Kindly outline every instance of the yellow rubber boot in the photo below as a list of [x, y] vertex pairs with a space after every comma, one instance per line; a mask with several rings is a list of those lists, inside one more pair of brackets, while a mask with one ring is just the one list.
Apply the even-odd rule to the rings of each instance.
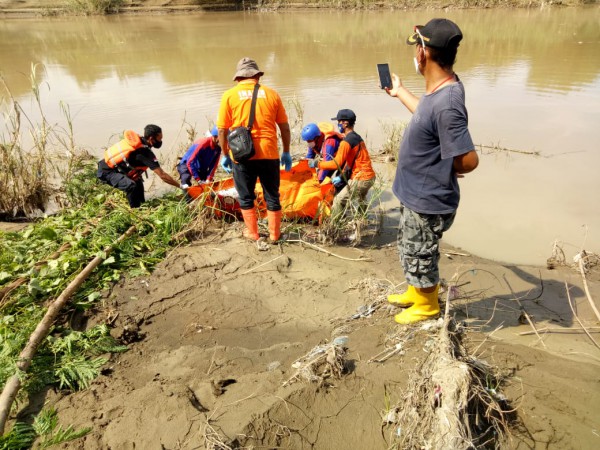
[[258, 228], [258, 219], [256, 209], [252, 207], [252, 209], [245, 210], [243, 209], [241, 210], [244, 222], [246, 227], [243, 232], [243, 236], [248, 239], [255, 241], [259, 239]]
[[407, 289], [404, 293], [400, 294], [392, 294], [387, 297], [388, 302], [397, 305], [401, 307], [408, 307], [412, 305], [414, 301], [414, 293], [415, 289], [413, 285], [408, 285]]
[[281, 234], [280, 230], [281, 226], [282, 211], [280, 210], [278, 211], [267, 211], [268, 226], [270, 235], [270, 240], [274, 243], [280, 240]]
[[439, 283], [435, 288], [433, 292], [429, 293], [425, 293], [421, 288], [414, 288], [412, 296], [413, 305], [395, 316], [395, 321], [400, 324], [410, 324], [429, 319], [439, 315], [440, 309], [438, 299]]

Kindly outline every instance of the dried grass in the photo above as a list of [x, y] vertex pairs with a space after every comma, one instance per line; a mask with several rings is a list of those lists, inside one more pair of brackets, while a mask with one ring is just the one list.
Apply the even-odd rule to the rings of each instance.
[[6, 92], [8, 103], [2, 105], [5, 125], [5, 129], [0, 130], [0, 186], [0, 219], [31, 217], [45, 211], [51, 201], [55, 201], [60, 206], [64, 206], [66, 199], [62, 188], [89, 157], [88, 154], [75, 146], [71, 114], [68, 106], [63, 103], [59, 104], [66, 123], [64, 127], [57, 124], [50, 124], [46, 118], [41, 105], [41, 95], [37, 77], [41, 66], [32, 64], [30, 76], [31, 89], [39, 117], [39, 121], [35, 122], [28, 116], [13, 96], [4, 80], [0, 75], [0, 88]]
[[[380, 200], [385, 188], [381, 177], [378, 176], [375, 183], [369, 192], [367, 204], [363, 210], [357, 202], [355, 197], [351, 193], [350, 198], [343, 209], [339, 213], [333, 214], [323, 220], [319, 228], [318, 241], [323, 244], [332, 244], [341, 243], [356, 246], [360, 245], [365, 239], [371, 238], [380, 233], [383, 227], [384, 214]], [[375, 214], [368, 214], [371, 210]]]
[[587, 251], [582, 248], [580, 252], [574, 255], [572, 264], [568, 261], [563, 247], [563, 243], [557, 240], [554, 240], [551, 256], [547, 260], [547, 269], [554, 269], [561, 266], [571, 268], [578, 271], [581, 271], [580, 264], [583, 268], [583, 272], [587, 273], [600, 265], [600, 256], [592, 252]]
[[345, 361], [347, 349], [344, 345], [347, 340], [343, 337], [338, 337], [331, 343], [317, 346], [311, 350], [308, 354], [295, 361], [291, 366], [297, 370], [292, 377], [282, 384], [286, 386], [296, 381], [301, 380], [318, 383], [318, 385], [327, 387], [332, 385], [332, 379], [340, 379], [345, 372]]
[[389, 161], [393, 161], [397, 157], [402, 139], [408, 123], [404, 122], [390, 121], [380, 121], [380, 126], [384, 137], [384, 141], [380, 150], [379, 155], [389, 157]]
[[208, 421], [207, 421], [203, 428], [204, 446], [205, 450], [233, 450], [233, 448], [225, 442], [222, 436], [212, 427]]
[[304, 107], [300, 100], [294, 95], [293, 97], [286, 102], [286, 109], [288, 113], [289, 122], [291, 133], [291, 143], [294, 145], [299, 146], [303, 143], [301, 139], [301, 132], [304, 120]]

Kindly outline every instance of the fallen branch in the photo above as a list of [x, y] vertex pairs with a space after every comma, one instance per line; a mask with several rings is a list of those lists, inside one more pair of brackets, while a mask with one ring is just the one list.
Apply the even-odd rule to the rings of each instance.
[[482, 149], [484, 148], [497, 151], [502, 151], [522, 154], [535, 156], [539, 156], [542, 154], [538, 151], [528, 151], [524, 150], [512, 149], [501, 147], [498, 145], [494, 145], [490, 146], [488, 145], [478, 144], [476, 145]]
[[567, 282], [565, 280], [565, 286], [568, 300], [570, 308], [575, 318], [580, 325], [594, 345], [600, 350], [600, 346], [594, 339], [585, 327], [577, 315], [574, 309], [571, 299]]
[[114, 245], [105, 248], [102, 256], [96, 256], [69, 284], [56, 300], [50, 304], [46, 313], [31, 335], [25, 347], [20, 354], [17, 364], [17, 372], [8, 379], [0, 396], [0, 435], [4, 435], [4, 429], [13, 403], [17, 395], [22, 383], [21, 381], [31, 364], [34, 356], [38, 348], [42, 342], [47, 336], [54, 322], [58, 316], [62, 308], [65, 306], [72, 296], [93, 271], [97, 267], [104, 261], [106, 257], [114, 248], [118, 244], [130, 236], [137, 230], [136, 226], [131, 226], [125, 233], [118, 238]]
[[254, 271], [264, 266], [269, 264], [282, 257], [286, 255], [280, 255], [264, 263], [254, 267], [251, 269], [247, 270], [247, 271], [242, 273], [241, 275], [245, 275]]
[[372, 261], [372, 258], [362, 258], [364, 257], [356, 258], [350, 258], [342, 256], [326, 250], [318, 246], [308, 242], [301, 239], [295, 240], [287, 240], [284, 242], [295, 242], [303, 244], [308, 246], [318, 251], [325, 253], [343, 260], [352, 261]]
[[521, 316], [525, 317], [525, 318], [537, 336], [542, 345], [546, 348], [546, 346], [538, 332], [538, 331], [534, 324], [529, 315], [524, 308], [522, 304], [514, 292], [505, 275], [503, 277], [513, 297], [517, 302], [521, 311]]
[[584, 262], [584, 258], [580, 258], [578, 262], [579, 271], [580, 271], [582, 278], [585, 292], [588, 300], [598, 320], [600, 321], [600, 313], [591, 297], [585, 273]]
[[442, 253], [446, 255], [459, 256], [470, 257], [471, 255], [467, 253], [465, 253], [449, 250], [440, 250], [440, 253]]

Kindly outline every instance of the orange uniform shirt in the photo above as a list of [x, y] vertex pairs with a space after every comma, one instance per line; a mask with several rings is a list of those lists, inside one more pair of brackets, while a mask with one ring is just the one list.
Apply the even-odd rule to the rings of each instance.
[[[288, 117], [280, 97], [277, 92], [261, 84], [258, 92], [254, 124], [251, 132], [256, 154], [250, 159], [279, 159], [279, 154], [277, 142], [277, 124], [288, 123]], [[256, 80], [252, 79], [239, 81], [236, 86], [228, 90], [223, 94], [217, 120], [217, 128], [230, 129], [248, 125], [250, 113], [252, 96]]]
[[[321, 161], [319, 164], [319, 169], [330, 170], [338, 169], [338, 167], [343, 168], [345, 163], [347, 167], [351, 167], [355, 157], [356, 161], [352, 169], [352, 173], [349, 179], [360, 180], [369, 180], [375, 177], [376, 175], [373, 169], [370, 156], [363, 140], [359, 144], [352, 148], [348, 142], [344, 140], [340, 144], [334, 160], [326, 161]], [[362, 149], [356, 158], [356, 156], [359, 149]]]

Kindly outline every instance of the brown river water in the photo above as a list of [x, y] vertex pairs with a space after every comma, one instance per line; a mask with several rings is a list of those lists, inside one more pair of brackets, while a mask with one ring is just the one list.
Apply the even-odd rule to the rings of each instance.
[[[550, 255], [554, 240], [561, 240], [568, 257], [583, 248], [600, 254], [600, 176], [600, 149], [595, 135], [600, 125], [600, 6], [573, 8], [551, 8], [532, 10], [400, 11], [295, 11], [271, 13], [200, 13], [177, 15], [0, 19], [0, 70], [13, 95], [36, 122], [29, 79], [32, 64], [39, 64], [43, 110], [49, 122], [64, 124], [59, 102], [68, 104], [72, 113], [76, 142], [98, 156], [123, 128], [140, 130], [149, 122], [163, 127], [165, 138], [161, 159], [173, 158], [188, 139], [182, 125], [185, 120], [203, 133], [216, 118], [221, 93], [231, 86], [236, 61], [245, 55], [255, 58], [265, 73], [262, 82], [278, 90], [292, 115], [297, 112], [292, 103], [302, 105], [304, 122], [329, 120], [341, 108], [352, 108], [358, 116], [356, 128], [374, 153], [380, 149], [385, 139], [382, 123], [408, 122], [410, 114], [397, 100], [390, 98], [378, 88], [376, 63], [386, 62], [417, 95], [423, 93], [423, 79], [414, 72], [412, 48], [403, 42], [414, 25], [426, 23], [431, 17], [447, 17], [459, 23], [465, 35], [455, 68], [466, 88], [471, 133], [476, 144], [540, 153], [538, 157], [515, 152], [482, 150], [479, 169], [461, 180], [462, 201], [454, 226], [445, 236], [445, 241], [477, 255], [511, 263], [543, 264]], [[381, 199], [392, 217], [397, 202], [388, 190]], [[377, 170], [389, 182], [394, 170], [381, 164]], [[6, 133], [5, 117], [0, 117], [0, 133]], [[6, 106], [7, 95], [2, 89], [2, 107]]]

